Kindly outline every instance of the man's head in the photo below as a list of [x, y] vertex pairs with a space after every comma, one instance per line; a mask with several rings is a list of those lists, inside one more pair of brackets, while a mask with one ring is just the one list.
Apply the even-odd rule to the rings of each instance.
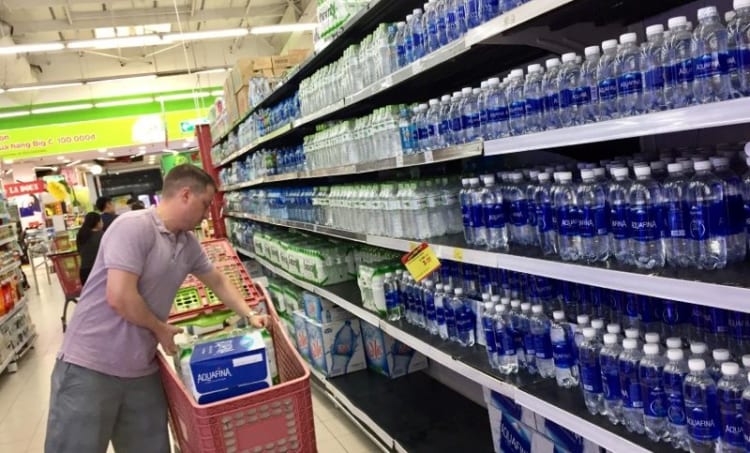
[[175, 167], [168, 173], [164, 180], [162, 192], [162, 202], [160, 206], [165, 212], [170, 223], [169, 227], [184, 231], [193, 230], [209, 213], [209, 209], [216, 191], [217, 187], [212, 177], [200, 168], [190, 164], [183, 164]]
[[110, 197], [102, 196], [97, 199], [96, 204], [96, 209], [103, 213], [114, 213], [115, 209], [114, 210], [114, 205]]

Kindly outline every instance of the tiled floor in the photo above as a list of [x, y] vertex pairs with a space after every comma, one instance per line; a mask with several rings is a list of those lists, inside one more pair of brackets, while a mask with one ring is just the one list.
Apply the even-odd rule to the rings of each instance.
[[[0, 377], [0, 453], [43, 453], [50, 388], [49, 380], [56, 354], [61, 344], [62, 336], [60, 317], [64, 297], [55, 276], [51, 276], [52, 284], [48, 286], [43, 274], [40, 281], [40, 295], [36, 295], [33, 288], [29, 291], [30, 298], [29, 305], [32, 318], [37, 328], [38, 336], [34, 347], [21, 361], [17, 373], [4, 372]], [[316, 433], [319, 453], [368, 453], [381, 451], [334, 406], [326, 396], [314, 388], [313, 395]], [[29, 270], [25, 269], [30, 281], [32, 277]]]

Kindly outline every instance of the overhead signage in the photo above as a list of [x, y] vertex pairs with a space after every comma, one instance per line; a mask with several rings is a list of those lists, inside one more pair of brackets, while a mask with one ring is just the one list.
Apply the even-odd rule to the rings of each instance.
[[5, 184], [3, 186], [5, 191], [6, 197], [14, 197], [44, 192], [46, 189], [46, 183], [42, 180], [35, 180], [30, 182], [13, 183]]

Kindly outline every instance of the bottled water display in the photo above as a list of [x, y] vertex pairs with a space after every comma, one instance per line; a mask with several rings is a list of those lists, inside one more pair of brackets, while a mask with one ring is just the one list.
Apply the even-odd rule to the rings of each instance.
[[682, 349], [667, 349], [667, 357], [668, 361], [664, 368], [663, 374], [664, 378], [664, 390], [667, 401], [667, 422], [668, 436], [672, 445], [676, 448], [683, 450], [688, 450], [687, 420], [686, 415], [683, 392], [683, 386], [685, 378], [688, 373], [688, 366]]
[[721, 432], [720, 406], [715, 382], [707, 373], [705, 360], [699, 358], [692, 358], [688, 361], [689, 371], [684, 383], [684, 398], [687, 418], [690, 452], [708, 452], [721, 451], [718, 444]]
[[583, 340], [579, 347], [578, 355], [579, 359], [581, 385], [585, 403], [588, 411], [593, 415], [601, 414], [605, 414], [603, 380], [602, 370], [600, 360], [601, 351], [603, 347], [597, 335], [597, 330], [592, 327], [582, 329]]
[[573, 334], [570, 326], [565, 320], [565, 313], [562, 311], [554, 311], [552, 323], [550, 327], [550, 338], [552, 346], [555, 371], [555, 376], [558, 386], [568, 388], [574, 387], [578, 385], [579, 381], [577, 368], [575, 367], [573, 349]]
[[742, 396], [747, 384], [747, 375], [740, 374], [740, 368], [738, 364], [733, 362], [724, 362], [721, 368], [721, 377], [717, 384], [717, 394], [719, 402], [721, 417], [721, 451], [729, 453], [737, 453], [745, 451], [745, 440], [743, 426]]
[[[619, 358], [623, 351], [623, 347], [619, 344], [621, 340], [616, 333], [608, 333], [603, 336], [604, 342], [604, 346], [600, 352], [600, 365], [603, 394], [604, 414], [612, 424], [618, 424], [623, 422], [622, 415], [622, 395], [620, 383], [619, 362]], [[589, 404], [586, 406], [591, 410]], [[619, 328], [619, 324], [614, 326]]]
[[619, 358], [619, 367], [620, 387], [622, 392], [623, 416], [623, 423], [628, 431], [640, 434], [644, 434], [644, 428], [643, 407], [644, 403], [639, 380], [639, 370], [640, 364], [643, 354], [639, 349], [637, 340], [633, 338], [627, 338], [622, 341], [624, 349]]
[[639, 371], [639, 378], [641, 386], [641, 393], [643, 400], [644, 425], [647, 436], [654, 441], [668, 438], [667, 401], [664, 383], [664, 367], [666, 363], [666, 358], [660, 354], [659, 346], [657, 337], [657, 343], [646, 343], [643, 348], [644, 355], [640, 362]]

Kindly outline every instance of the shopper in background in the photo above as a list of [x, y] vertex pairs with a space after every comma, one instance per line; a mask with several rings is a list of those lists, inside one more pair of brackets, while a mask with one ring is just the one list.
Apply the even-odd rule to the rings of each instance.
[[79, 273], [81, 284], [85, 284], [92, 269], [96, 258], [103, 233], [103, 223], [102, 216], [96, 212], [88, 212], [85, 217], [83, 223], [78, 232], [76, 238], [77, 247], [81, 260]]
[[128, 212], [122, 215], [103, 236], [100, 249], [65, 336], [51, 379], [51, 395], [45, 449], [46, 453], [105, 453], [110, 440], [118, 453], [170, 452], [167, 428], [167, 405], [156, 362], [157, 344], [170, 354], [177, 352], [174, 336], [183, 330], [166, 322], [177, 291], [188, 274], [194, 274], [228, 306], [256, 327], [268, 326], [268, 318], [252, 311], [236, 288], [209, 260], [191, 231], [207, 216], [217, 185], [207, 173], [194, 165], [180, 165], [173, 168], [163, 182], [163, 201], [157, 208]]
[[118, 217], [115, 213], [114, 203], [112, 201], [110, 197], [102, 196], [97, 199], [96, 204], [96, 208], [101, 214], [102, 219], [103, 223], [103, 230], [106, 231], [111, 223]]
[[136, 210], [141, 210], [145, 209], [145, 206], [143, 202], [139, 200], [136, 200], [135, 202], [130, 205], [131, 210], [135, 211]]

